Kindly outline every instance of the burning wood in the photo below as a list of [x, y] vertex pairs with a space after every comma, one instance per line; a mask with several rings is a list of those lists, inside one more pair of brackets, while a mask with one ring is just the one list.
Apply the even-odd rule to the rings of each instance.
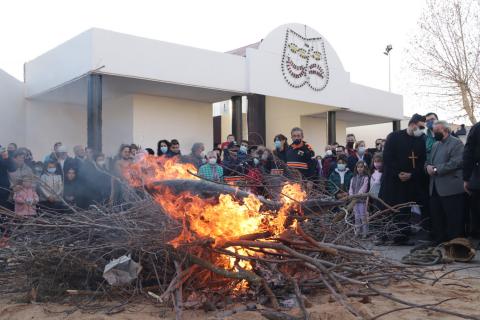
[[[19, 218], [8, 212], [3, 213], [11, 218], [9, 224], [13, 231], [10, 241], [10, 248], [2, 249], [0, 255], [5, 260], [0, 291], [36, 288], [39, 297], [62, 294], [69, 290], [110, 294], [128, 291], [154, 297], [159, 302], [172, 301], [179, 315], [188, 302], [210, 303], [212, 295], [261, 299], [266, 296], [272, 309], [281, 308], [278, 299], [292, 293], [298, 298], [298, 305], [307, 317], [302, 294], [314, 290], [328, 290], [333, 297], [355, 315], [360, 314], [348, 301], [348, 297], [368, 285], [418, 277], [419, 273], [413, 269], [381, 257], [372, 251], [364, 249], [354, 237], [353, 227], [349, 219], [353, 198], [335, 202], [324, 195], [309, 200], [300, 183], [287, 183], [282, 186], [279, 200], [265, 199], [229, 186], [203, 181], [191, 174], [195, 169], [191, 166], [148, 157], [134, 164], [125, 174], [131, 185], [129, 199], [135, 200], [118, 206], [100, 206], [63, 215], [47, 212], [34, 218]], [[109, 261], [128, 255], [142, 267], [137, 279], [121, 289], [105, 284], [102, 274]], [[385, 219], [385, 213], [396, 208], [378, 210], [371, 214], [372, 223]], [[272, 317], [279, 311], [264, 312]], [[25, 282], [22, 287], [18, 283], [22, 278]], [[338, 213], [343, 213], [343, 219], [338, 219]], [[363, 294], [378, 294], [372, 291]]]

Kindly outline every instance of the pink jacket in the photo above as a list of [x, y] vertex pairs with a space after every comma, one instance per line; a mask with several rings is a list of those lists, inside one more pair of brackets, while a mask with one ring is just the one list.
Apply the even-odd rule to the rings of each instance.
[[36, 215], [36, 205], [39, 201], [39, 196], [33, 188], [26, 188], [22, 188], [15, 193], [13, 198], [15, 202], [15, 214], [22, 216], [31, 216]]

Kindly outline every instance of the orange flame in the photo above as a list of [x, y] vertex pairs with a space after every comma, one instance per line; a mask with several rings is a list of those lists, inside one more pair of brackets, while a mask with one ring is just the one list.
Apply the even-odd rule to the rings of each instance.
[[137, 187], [144, 185], [148, 185], [154, 181], [172, 179], [185, 179], [198, 180], [196, 167], [192, 164], [179, 162], [178, 157], [168, 158], [142, 154], [141, 156], [136, 159], [129, 167], [124, 170], [123, 174], [132, 186]]
[[[204, 199], [187, 192], [175, 194], [169, 189], [165, 187], [158, 189], [155, 199], [173, 219], [183, 220], [183, 232], [169, 243], [176, 247], [197, 240], [212, 239], [215, 247], [229, 240], [246, 235], [269, 231], [273, 235], [278, 235], [285, 231], [285, 227], [289, 213], [293, 210], [300, 211], [298, 203], [307, 197], [300, 184], [285, 184], [282, 189], [281, 207], [277, 212], [261, 211], [262, 202], [255, 195], [250, 195], [241, 201], [237, 200], [230, 195], [221, 194], [217, 199]], [[132, 164], [125, 174], [127, 178], [133, 186], [147, 185], [153, 181], [167, 179], [199, 179], [190, 173], [198, 172], [193, 165], [180, 163], [174, 158], [168, 159], [151, 156], [145, 156]], [[225, 255], [219, 255], [214, 263], [225, 268], [236, 269], [237, 264], [240, 268], [248, 270], [252, 269], [250, 262]], [[240, 248], [229, 247], [225, 249], [239, 255], [246, 256], [258, 255], [257, 252]]]

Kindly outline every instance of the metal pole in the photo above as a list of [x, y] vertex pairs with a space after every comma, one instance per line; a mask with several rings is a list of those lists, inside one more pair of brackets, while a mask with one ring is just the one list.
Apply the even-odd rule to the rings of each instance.
[[391, 56], [389, 52], [388, 56], [389, 66], [389, 92], [391, 92]]

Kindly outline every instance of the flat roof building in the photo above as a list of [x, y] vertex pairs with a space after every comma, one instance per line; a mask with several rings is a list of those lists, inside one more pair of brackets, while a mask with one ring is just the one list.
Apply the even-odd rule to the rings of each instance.
[[70, 147], [77, 144], [85, 144], [109, 154], [115, 153], [121, 143], [136, 143], [142, 146], [156, 148], [157, 140], [177, 138], [180, 142], [184, 153], [195, 142], [203, 142], [208, 147], [225, 139], [227, 134], [233, 132], [236, 136], [272, 147], [274, 135], [281, 133], [288, 134], [292, 127], [299, 126], [304, 129], [307, 142], [317, 149], [334, 140], [345, 141], [346, 128], [373, 124], [390, 123], [403, 119], [403, 96], [352, 83], [338, 56], [327, 40], [316, 31], [302, 24], [288, 24], [278, 27], [258, 43], [225, 53], [211, 51], [99, 29], [91, 29], [26, 63], [23, 83], [0, 72], [0, 98], [2, 142], [15, 141], [30, 148], [37, 157], [51, 149], [54, 142], [59, 141]]

